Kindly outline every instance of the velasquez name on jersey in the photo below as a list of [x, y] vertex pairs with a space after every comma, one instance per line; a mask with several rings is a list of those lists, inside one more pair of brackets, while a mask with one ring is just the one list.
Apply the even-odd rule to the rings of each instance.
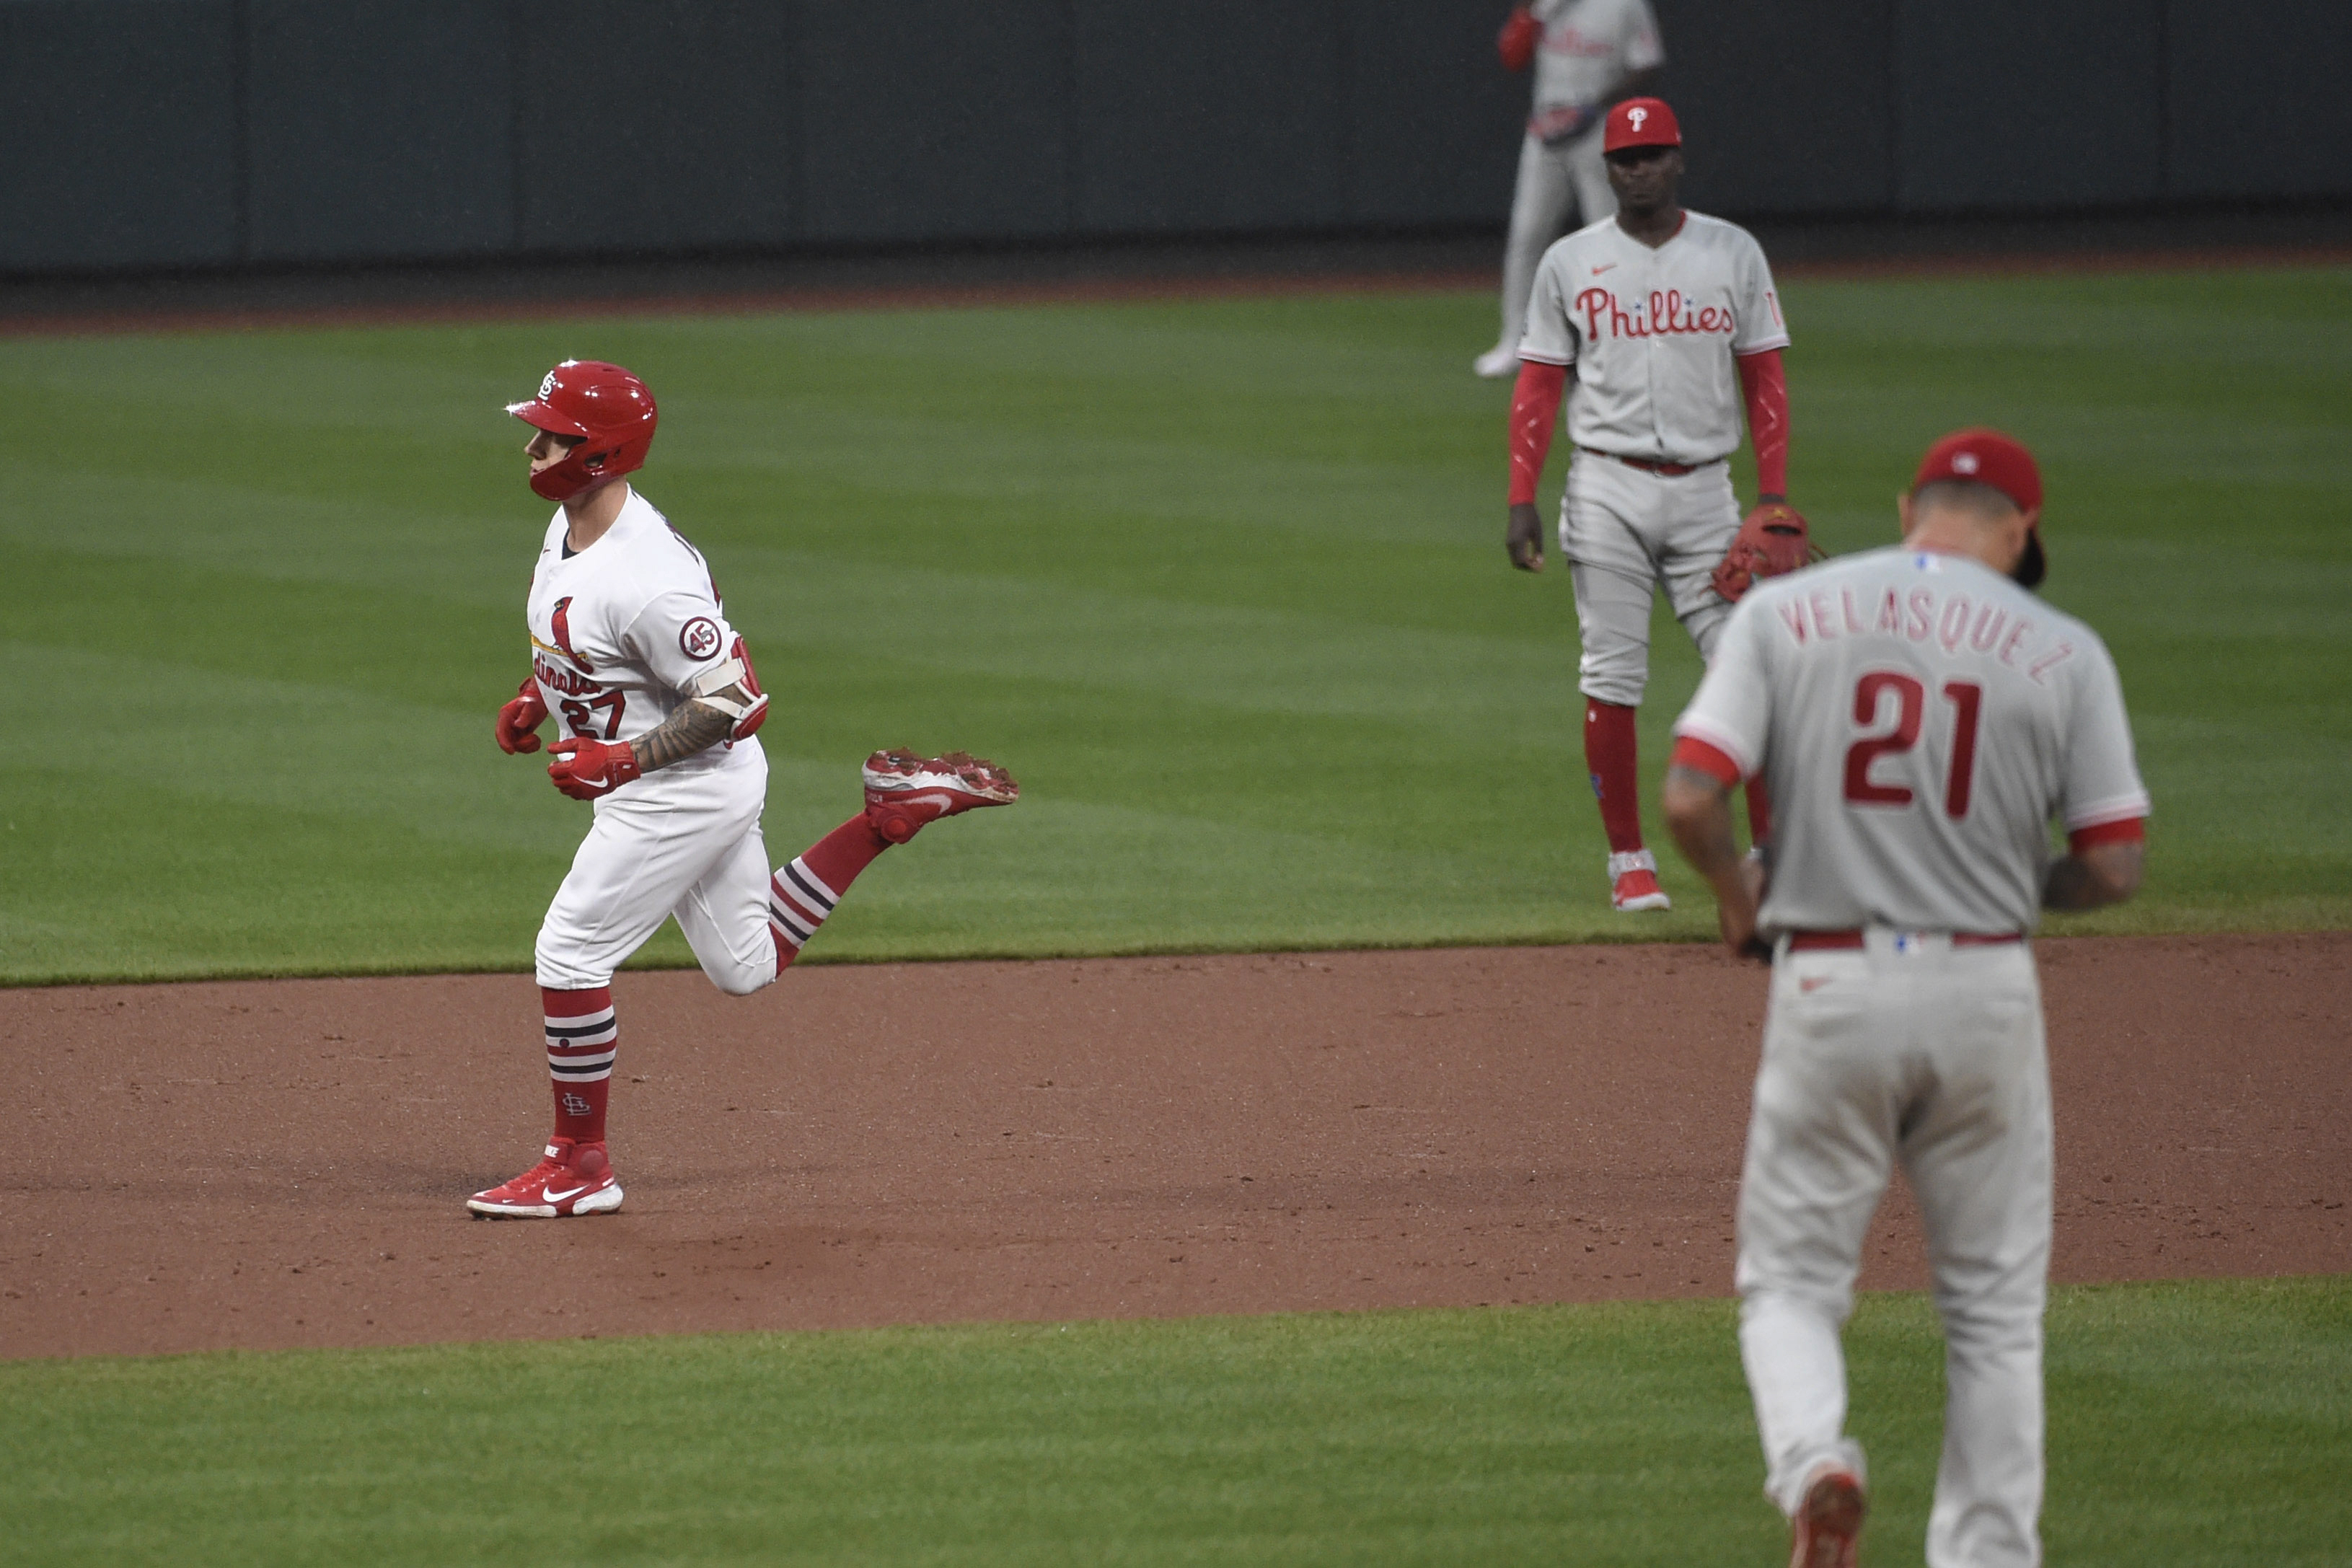
[[1920, 586], [1903, 591], [1888, 586], [1874, 596], [1866, 587], [1821, 587], [1773, 605], [1776, 619], [1796, 647], [1874, 637], [1892, 642], [1937, 646], [1949, 655], [1969, 652], [2018, 670], [2037, 683], [2046, 684], [2050, 672], [2074, 656], [2074, 642], [2064, 637], [2037, 643], [2038, 623], [1994, 602], [1976, 602], [1965, 592]]

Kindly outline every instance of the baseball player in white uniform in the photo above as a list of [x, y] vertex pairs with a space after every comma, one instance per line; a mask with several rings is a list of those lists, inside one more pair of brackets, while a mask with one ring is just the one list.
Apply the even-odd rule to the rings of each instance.
[[1646, 0], [1532, 0], [1514, 9], [1496, 40], [1503, 63], [1513, 72], [1535, 67], [1532, 107], [1521, 149], [1504, 262], [1500, 338], [1473, 363], [1478, 376], [1499, 380], [1515, 373], [1534, 272], [1544, 249], [1567, 230], [1571, 204], [1586, 225], [1611, 217], [1617, 205], [1603, 166], [1601, 121], [1612, 102], [1654, 91], [1664, 60], [1657, 25]]
[[[1612, 906], [1628, 911], [1667, 908], [1641, 826], [1634, 714], [1645, 689], [1653, 585], [1659, 587], [1705, 657], [1732, 608], [1709, 580], [1741, 525], [1727, 460], [1740, 444], [1743, 406], [1755, 448], [1761, 503], [1785, 501], [1789, 414], [1781, 351], [1789, 342], [1768, 261], [1745, 229], [1676, 205], [1682, 139], [1671, 108], [1654, 97], [1621, 101], [1606, 116], [1607, 161], [1621, 210], [1553, 244], [1538, 270], [1511, 416], [1508, 556], [1520, 570], [1539, 571], [1543, 563], [1536, 492], [1570, 376], [1567, 429], [1578, 450], [1563, 495], [1559, 542], [1570, 566], [1581, 644], [1579, 687], [1587, 698], [1583, 747], [1608, 841]], [[1761, 787], [1749, 795], [1751, 835], [1761, 843], [1769, 826]]]
[[498, 715], [495, 737], [508, 753], [534, 752], [551, 710], [561, 721], [548, 771], [559, 791], [593, 803], [593, 822], [547, 913], [536, 944], [555, 1126], [538, 1165], [467, 1200], [469, 1211], [490, 1217], [553, 1217], [616, 1211], [624, 1198], [605, 1145], [605, 1116], [618, 1036], [610, 984], [615, 968], [674, 916], [707, 975], [727, 994], [744, 996], [773, 982], [821, 926], [865, 866], [938, 817], [1015, 800], [1018, 787], [1000, 767], [959, 752], [928, 760], [898, 750], [875, 753], [865, 765], [866, 808], [772, 876], [760, 828], [769, 770], [755, 733], [770, 708], [702, 555], [622, 477], [643, 466], [658, 418], [646, 384], [617, 364], [568, 360], [547, 374], [535, 397], [507, 409], [534, 428], [528, 450], [533, 491], [561, 504], [547, 530], [526, 605], [533, 674]]
[[[1931, 1568], [2027, 1568], [2039, 1562], [2043, 1468], [2042, 1325], [2052, 1233], [2053, 1117], [2037, 973], [2027, 940], [2043, 909], [2081, 910], [2127, 899], [2139, 884], [2148, 796], [2138, 775], [2116, 669], [2096, 633], [2027, 592], [2043, 574], [2039, 469], [2022, 446], [1998, 432], [1970, 428], [1935, 444], [1901, 505], [1904, 543], [1773, 579], [1748, 592], [1725, 628], [1701, 687], [1681, 718], [1664, 804], [1678, 845], [1717, 890], [1725, 941], [1737, 952], [1772, 954], [1774, 967], [1738, 1209], [1739, 1338], [1768, 1464], [1767, 1492], [1791, 1517], [1797, 1568], [1851, 1568], [1865, 1503], [1864, 1454], [1843, 1431], [1847, 1402], [1841, 1343], [1868, 1221], [1898, 1160], [1918, 1198], [1948, 1348], [1946, 1433], [1926, 1545]], [[1769, 776], [1779, 819], [1766, 869], [1738, 856], [1730, 832], [1729, 790], [1758, 773]], [[2053, 818], [2069, 833], [2067, 853], [2051, 855]]]

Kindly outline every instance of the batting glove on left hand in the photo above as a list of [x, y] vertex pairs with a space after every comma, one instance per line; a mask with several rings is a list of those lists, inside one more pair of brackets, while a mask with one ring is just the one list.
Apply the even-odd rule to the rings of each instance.
[[572, 798], [593, 801], [640, 777], [643, 772], [629, 742], [609, 743], [592, 739], [575, 738], [557, 742], [550, 748], [552, 758], [547, 770], [556, 788]]
[[499, 709], [495, 726], [496, 740], [503, 751], [510, 754], [539, 751], [541, 742], [536, 732], [549, 715], [535, 676], [525, 679], [516, 697]]

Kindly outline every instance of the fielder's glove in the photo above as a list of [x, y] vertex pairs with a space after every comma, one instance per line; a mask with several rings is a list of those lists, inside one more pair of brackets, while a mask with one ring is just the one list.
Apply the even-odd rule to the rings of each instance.
[[549, 749], [553, 759], [547, 769], [556, 789], [573, 798], [593, 801], [640, 777], [643, 772], [629, 742], [606, 742], [584, 737], [558, 741]]
[[1600, 110], [1590, 105], [1570, 105], [1545, 109], [1534, 115], [1528, 122], [1528, 129], [1544, 146], [1556, 148], [1583, 134], [1596, 123], [1600, 117]]
[[1711, 581], [1715, 591], [1727, 601], [1738, 601], [1755, 580], [1797, 571], [1826, 555], [1811, 543], [1805, 519], [1786, 502], [1767, 502], [1748, 513], [1724, 558], [1714, 569]]
[[509, 754], [532, 752], [540, 749], [541, 742], [536, 732], [549, 714], [535, 677], [526, 678], [520, 688], [518, 696], [500, 708], [495, 722], [495, 736], [501, 750]]

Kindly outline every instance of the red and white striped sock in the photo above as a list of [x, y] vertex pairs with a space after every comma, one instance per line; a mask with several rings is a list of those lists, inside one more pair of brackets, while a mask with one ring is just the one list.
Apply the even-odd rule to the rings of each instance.
[[541, 988], [548, 1058], [555, 1110], [554, 1136], [570, 1138], [582, 1143], [604, 1142], [611, 1075], [616, 1053], [617, 1024], [609, 986], [575, 990]]
[[778, 973], [790, 963], [829, 916], [854, 880], [889, 844], [860, 812], [772, 876], [770, 914], [776, 944]]

